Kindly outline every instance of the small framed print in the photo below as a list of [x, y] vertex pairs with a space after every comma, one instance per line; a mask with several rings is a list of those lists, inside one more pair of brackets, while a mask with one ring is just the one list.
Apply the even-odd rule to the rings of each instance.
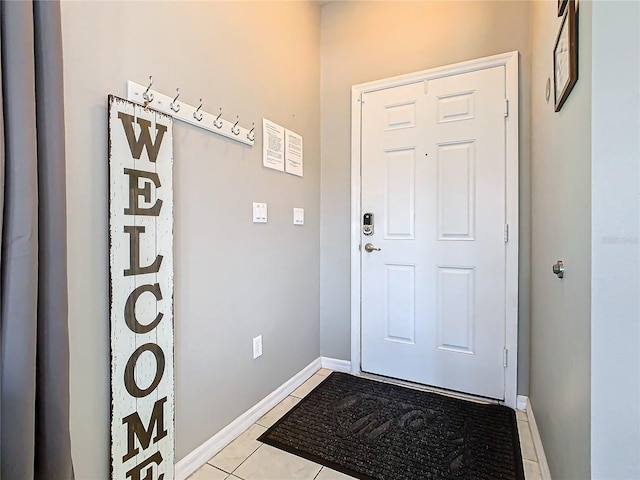
[[558, 0], [557, 5], [558, 3], [558, 11], [557, 15], [558, 17], [562, 16], [565, 11], [568, 1], [569, 0]]
[[574, 0], [567, 0], [567, 4], [556, 40], [554, 50], [554, 89], [555, 111], [559, 112], [569, 95], [578, 78], [577, 51], [577, 29]]

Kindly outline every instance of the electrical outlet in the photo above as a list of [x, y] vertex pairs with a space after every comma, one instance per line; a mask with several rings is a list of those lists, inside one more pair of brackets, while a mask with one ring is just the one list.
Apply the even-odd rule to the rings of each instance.
[[262, 335], [256, 336], [258, 337], [253, 338], [253, 359], [255, 359], [261, 356], [262, 354]]

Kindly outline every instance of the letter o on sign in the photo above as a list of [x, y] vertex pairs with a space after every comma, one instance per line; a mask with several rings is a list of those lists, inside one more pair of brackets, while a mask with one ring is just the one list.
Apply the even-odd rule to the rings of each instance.
[[[132, 354], [127, 363], [125, 369], [124, 380], [125, 386], [130, 395], [137, 398], [145, 397], [157, 387], [163, 376], [165, 367], [165, 359], [163, 351], [157, 344], [151, 343], [147, 343], [137, 348]], [[136, 364], [139, 357], [146, 351], [153, 353], [156, 361], [156, 371], [154, 379], [150, 386], [144, 389], [139, 388], [136, 382], [134, 373]]]

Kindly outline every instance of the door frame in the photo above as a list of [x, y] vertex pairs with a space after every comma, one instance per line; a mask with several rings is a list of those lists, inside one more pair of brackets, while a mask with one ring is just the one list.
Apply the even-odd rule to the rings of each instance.
[[501, 54], [356, 85], [351, 88], [351, 293], [351, 374], [362, 375], [361, 364], [361, 220], [361, 128], [362, 117], [361, 100], [363, 94], [379, 90], [500, 66], [504, 66], [506, 75], [506, 94], [508, 113], [506, 119], [506, 221], [509, 226], [509, 237], [506, 246], [506, 285], [505, 300], [506, 346], [508, 353], [508, 359], [505, 371], [505, 404], [515, 409], [517, 400], [518, 314], [518, 258], [519, 236], [518, 211], [519, 205], [518, 190], [519, 138], [518, 121], [519, 117], [518, 98], [519, 93], [518, 50]]

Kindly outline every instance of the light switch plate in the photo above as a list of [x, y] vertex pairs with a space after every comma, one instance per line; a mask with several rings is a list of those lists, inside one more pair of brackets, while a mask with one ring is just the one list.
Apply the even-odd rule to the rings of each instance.
[[253, 223], [267, 223], [267, 204], [263, 203], [253, 202]]
[[256, 336], [258, 337], [253, 338], [253, 359], [255, 359], [261, 356], [262, 354], [262, 335]]
[[293, 221], [294, 225], [304, 225], [304, 209], [302, 208], [293, 208]]

